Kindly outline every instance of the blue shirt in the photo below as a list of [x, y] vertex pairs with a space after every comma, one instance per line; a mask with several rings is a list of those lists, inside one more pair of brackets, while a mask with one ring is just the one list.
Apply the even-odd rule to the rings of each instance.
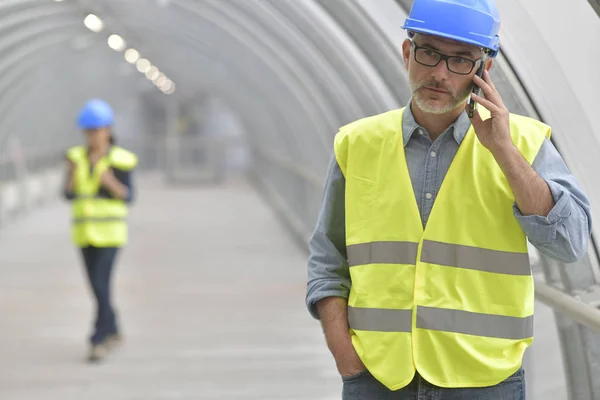
[[[549, 185], [555, 204], [547, 217], [535, 215], [523, 216], [517, 205], [513, 203], [513, 213], [531, 243], [542, 253], [554, 259], [567, 263], [577, 261], [586, 251], [591, 232], [590, 203], [552, 143], [546, 139], [532, 164], [533, 168]], [[345, 179], [333, 155], [328, 170], [322, 203], [315, 230], [309, 243], [308, 278], [306, 304], [312, 316], [319, 319], [314, 304], [325, 297], [334, 296], [348, 298], [351, 285], [345, 242]], [[409, 102], [403, 114], [402, 126], [406, 160], [423, 225], [427, 223], [432, 207], [448, 169], [471, 123], [465, 112], [432, 143], [426, 130], [417, 124], [411, 111]]]

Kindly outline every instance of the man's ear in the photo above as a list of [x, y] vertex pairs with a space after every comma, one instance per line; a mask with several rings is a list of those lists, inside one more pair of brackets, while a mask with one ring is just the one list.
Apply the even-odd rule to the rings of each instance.
[[402, 51], [405, 67], [408, 71], [408, 66], [410, 58], [410, 55], [412, 47], [411, 43], [413, 43], [408, 39], [407, 39], [403, 42], [402, 47]]
[[491, 69], [493, 65], [493, 60], [492, 58], [488, 58], [485, 62], [484, 69], [489, 72]]

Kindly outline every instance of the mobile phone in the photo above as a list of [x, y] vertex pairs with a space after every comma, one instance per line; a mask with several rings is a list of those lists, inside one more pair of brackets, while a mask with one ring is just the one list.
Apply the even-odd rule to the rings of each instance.
[[[475, 99], [474, 101], [470, 95], [468, 102], [469, 106], [469, 109], [468, 114], [469, 118], [473, 118], [474, 112], [476, 108], [476, 104]], [[482, 62], [476, 73], [476, 75], [483, 79], [482, 77], [484, 69], [484, 63]], [[481, 90], [474, 82], [473, 84], [472, 93], [476, 93], [475, 94], [480, 96]]]

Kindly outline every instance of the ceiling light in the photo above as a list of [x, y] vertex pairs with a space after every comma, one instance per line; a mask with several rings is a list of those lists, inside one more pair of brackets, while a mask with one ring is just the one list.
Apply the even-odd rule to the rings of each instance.
[[126, 50], [124, 54], [125, 59], [128, 63], [132, 64], [136, 63], [139, 59], [140, 55], [138, 51], [132, 48], [131, 48], [127, 50]]
[[171, 81], [171, 80], [167, 78], [163, 85], [162, 84], [159, 88], [163, 93], [167, 94], [171, 94], [175, 92], [175, 83]]
[[124, 40], [119, 35], [115, 34], [112, 34], [108, 39], [108, 43], [109, 47], [116, 51], [123, 51], [126, 45]]
[[160, 71], [154, 65], [147, 70], [145, 74], [148, 79], [153, 81], [159, 77], [160, 75]]
[[56, 2], [61, 2], [64, 0], [53, 0]]
[[164, 92], [164, 93], [170, 95], [168, 94], [173, 94], [175, 91], [175, 85], [173, 82], [169, 89]]
[[102, 20], [95, 15], [93, 14], [88, 14], [84, 20], [84, 23], [87, 28], [94, 32], [99, 32], [103, 30], [104, 24]]
[[166, 91], [170, 89], [171, 85], [173, 84], [171, 80], [167, 78], [163, 83], [163, 84], [158, 87], [163, 91]]
[[160, 73], [158, 78], [154, 80], [154, 84], [158, 87], [160, 87], [165, 84], [166, 80], [167, 80], [166, 76], [162, 73]]
[[141, 58], [136, 62], [136, 66], [139, 72], [141, 73], [145, 73], [151, 66], [151, 64], [147, 59]]

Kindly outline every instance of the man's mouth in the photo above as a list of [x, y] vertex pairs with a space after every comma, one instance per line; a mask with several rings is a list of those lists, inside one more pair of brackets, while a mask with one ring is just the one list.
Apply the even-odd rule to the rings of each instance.
[[430, 87], [426, 87], [424, 88], [434, 92], [439, 93], [447, 94], [449, 92], [441, 89], [439, 89]]

